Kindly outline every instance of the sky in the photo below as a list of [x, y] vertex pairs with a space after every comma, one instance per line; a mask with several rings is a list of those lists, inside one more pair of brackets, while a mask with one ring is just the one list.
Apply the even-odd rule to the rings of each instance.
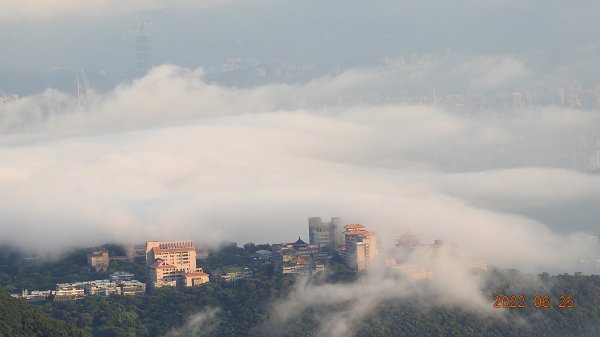
[[[599, 4], [594, 1], [582, 0], [574, 4], [560, 1], [462, 0], [449, 3], [441, 1], [402, 1], [380, 0], [367, 4], [360, 1], [307, 1], [299, 3], [280, 0], [260, 0], [116, 1], [2, 0], [0, 18], [0, 88], [22, 95], [36, 93], [49, 86], [73, 93], [74, 70], [83, 67], [97, 90], [108, 91], [122, 81], [135, 78], [135, 35], [139, 21], [144, 20], [151, 42], [151, 60], [154, 65], [175, 64], [194, 69], [202, 66], [212, 75], [211, 80], [238, 86], [244, 86], [273, 81], [306, 81], [315, 76], [332, 74], [344, 69], [377, 65], [387, 58], [408, 60], [413, 55], [443, 56], [451, 53], [457, 57], [508, 55], [531, 66], [531, 74], [544, 83], [552, 76], [575, 78], [590, 86], [597, 84], [598, 69], [595, 65], [600, 51], [595, 28]], [[314, 65], [314, 72], [304, 76], [260, 79], [251, 70], [256, 64], [271, 68], [284, 65]], [[231, 74], [221, 71], [228, 59], [242, 59], [242, 67]], [[524, 83], [531, 87], [543, 85], [530, 80]], [[456, 84], [445, 89], [463, 89]]]
[[[279, 243], [307, 237], [307, 217], [341, 217], [348, 223], [362, 223], [377, 233], [381, 253], [391, 247], [399, 235], [409, 230], [427, 244], [439, 239], [456, 244], [464, 261], [477, 257], [498, 268], [518, 268], [527, 272], [598, 272], [600, 217], [600, 176], [596, 162], [600, 156], [600, 113], [595, 109], [548, 104], [498, 111], [394, 100], [406, 96], [461, 94], [470, 97], [523, 90], [555, 92], [560, 88], [598, 90], [600, 43], [597, 34], [600, 2], [588, 0], [573, 2], [532, 0], [380, 1], [189, 0], [167, 1], [157, 0], [0, 0], [0, 92], [19, 96], [0, 105], [0, 242], [53, 257], [79, 246], [93, 246], [111, 242], [127, 244], [155, 240], [194, 240], [198, 245], [214, 247], [225, 242]], [[339, 307], [323, 316], [319, 330], [322, 335], [350, 336], [354, 324], [384, 301], [404, 299], [422, 293], [434, 294], [436, 305], [461, 304], [466, 298], [473, 311], [489, 315], [489, 301], [479, 292], [484, 280], [467, 273], [465, 267], [450, 260], [430, 289], [398, 279], [377, 268], [362, 276], [356, 284], [330, 286], [299, 283], [290, 296], [275, 304], [269, 327], [283, 325], [312, 304]], [[152, 69], [143, 73], [136, 68], [135, 41], [139, 23], [144, 21], [150, 44]], [[218, 314], [219, 308], [206, 308], [169, 336], [196, 331]], [[83, 68], [89, 81], [88, 96], [77, 100], [74, 74]], [[514, 282], [530, 286], [530, 279]]]

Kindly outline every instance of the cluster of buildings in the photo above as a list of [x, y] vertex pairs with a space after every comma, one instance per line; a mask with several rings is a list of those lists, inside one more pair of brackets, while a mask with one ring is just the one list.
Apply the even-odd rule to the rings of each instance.
[[[99, 280], [71, 283], [57, 284], [56, 290], [38, 291], [25, 290], [16, 296], [32, 301], [51, 298], [55, 300], [69, 300], [82, 298], [86, 296], [140, 295], [165, 286], [171, 286], [179, 288], [193, 287], [209, 282], [211, 278], [202, 268], [197, 266], [197, 257], [205, 258], [206, 251], [197, 249], [192, 241], [149, 241], [145, 244], [127, 247], [127, 257], [116, 257], [130, 260], [145, 257], [147, 284], [134, 280], [134, 275], [122, 272], [112, 273], [109, 280]], [[314, 275], [325, 270], [329, 260], [334, 255], [340, 256], [348, 268], [356, 272], [367, 270], [376, 260], [378, 255], [377, 235], [362, 224], [353, 224], [343, 225], [341, 218], [335, 217], [328, 222], [316, 217], [308, 218], [309, 242], [305, 242], [299, 236], [296, 242], [273, 244], [272, 251], [262, 249], [253, 253], [256, 266], [273, 265], [274, 270], [279, 273], [306, 276]], [[387, 255], [385, 262], [388, 267], [399, 271], [413, 279], [428, 279], [435, 276], [436, 266], [442, 256], [453, 256], [457, 246], [436, 239], [433, 244], [421, 244], [415, 235], [409, 232], [399, 237], [395, 248]], [[248, 267], [234, 266], [214, 271], [212, 281], [229, 282], [234, 283], [249, 276], [253, 273]], [[107, 249], [100, 248], [88, 253], [88, 264], [97, 270], [107, 270], [111, 259]], [[479, 270], [488, 269], [484, 260], [471, 260], [471, 268]]]
[[93, 268], [97, 271], [103, 270], [104, 271], [108, 270], [110, 262], [109, 252], [106, 248], [102, 247], [92, 251], [87, 254], [88, 265]]
[[[410, 232], [406, 232], [398, 238], [395, 248], [390, 251], [385, 260], [386, 266], [401, 272], [405, 275], [412, 279], [430, 279], [435, 277], [436, 271], [440, 263], [446, 263], [445, 258], [458, 258], [458, 249], [457, 245], [440, 240], [436, 240], [431, 244], [421, 244], [417, 236]], [[470, 270], [474, 270], [487, 271], [487, 264], [484, 260], [478, 259], [469, 259]]]
[[299, 237], [298, 240], [292, 243], [273, 244], [273, 259], [275, 271], [284, 274], [296, 274], [306, 276], [314, 274], [319, 272], [325, 270], [325, 260], [327, 256], [324, 251], [314, 244], [309, 244], [305, 242]]
[[146, 291], [146, 284], [134, 279], [134, 274], [122, 272], [116, 272], [111, 274], [109, 279], [57, 284], [55, 290], [36, 290], [30, 291], [25, 289], [19, 294], [13, 294], [12, 297], [22, 298], [28, 301], [43, 301], [48, 300], [61, 301], [82, 299], [86, 296], [100, 296], [119, 295], [130, 296], [143, 295]]
[[[317, 217], [310, 217], [308, 221], [310, 242], [307, 243], [300, 239], [292, 243], [273, 244], [273, 260], [275, 271], [286, 274], [311, 275], [325, 270], [328, 258], [333, 254], [337, 254], [342, 257], [344, 262], [348, 268], [356, 272], [364, 271], [374, 264], [379, 254], [376, 234], [365, 226], [361, 224], [353, 224], [343, 225], [341, 218], [334, 217], [329, 221], [323, 221]], [[412, 279], [429, 279], [435, 277], [437, 268], [444, 263], [448, 263], [447, 258], [458, 258], [458, 247], [454, 244], [436, 240], [430, 244], [422, 244], [415, 234], [408, 232], [399, 237], [395, 246], [385, 257], [385, 265], [389, 268], [398, 271]], [[483, 271], [487, 270], [487, 263], [483, 260], [471, 258], [468, 262], [471, 270]]]
[[251, 270], [247, 267], [228, 267], [215, 271], [213, 275], [215, 280], [215, 281], [229, 283], [236, 283], [241, 280], [245, 279], [249, 277], [253, 274]]
[[492, 92], [484, 93], [450, 94], [438, 95], [434, 89], [430, 95], [411, 96], [404, 92], [392, 97], [371, 97], [370, 101], [385, 101], [390, 103], [409, 104], [429, 104], [440, 105], [452, 110], [463, 112], [483, 113], [494, 111], [512, 111], [516, 112], [527, 107], [544, 106], [559, 106], [577, 109], [600, 110], [600, 84], [590, 88], [584, 88], [580, 83], [576, 82], [571, 85], [567, 85], [563, 87], [532, 90], [499, 90]]
[[362, 224], [352, 224], [344, 226], [341, 218], [334, 217], [329, 221], [324, 221], [318, 217], [312, 217], [308, 219], [309, 231], [309, 243], [304, 242], [301, 238], [292, 243], [273, 244], [273, 262], [275, 271], [286, 274], [311, 275], [325, 270], [327, 259], [331, 254], [336, 253], [343, 257], [346, 264], [350, 269], [359, 272], [368, 268], [377, 258], [377, 246], [375, 233], [366, 229]]
[[[293, 274], [306, 276], [315, 274], [325, 270], [328, 258], [333, 254], [337, 253], [344, 257], [344, 261], [352, 270], [361, 271], [367, 269], [377, 256], [377, 246], [375, 233], [366, 229], [364, 225], [354, 224], [344, 226], [341, 218], [334, 217], [329, 221], [324, 221], [317, 217], [310, 217], [309, 221], [309, 244], [299, 237], [295, 242], [274, 244], [271, 251], [259, 250], [255, 252], [254, 257], [257, 266], [272, 264], [275, 271], [284, 274]], [[192, 241], [172, 241], [168, 242], [148, 241], [146, 245], [147, 286], [149, 292], [164, 286], [174, 286], [179, 288], [192, 287], [209, 282], [209, 275], [196, 265], [197, 249]], [[227, 282], [234, 282], [247, 277], [252, 273], [247, 269], [238, 268], [234, 270], [221, 270], [214, 273], [215, 280]]]

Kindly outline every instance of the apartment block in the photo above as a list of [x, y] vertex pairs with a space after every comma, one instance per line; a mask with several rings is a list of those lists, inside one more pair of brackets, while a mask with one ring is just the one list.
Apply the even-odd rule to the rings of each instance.
[[108, 269], [110, 261], [108, 249], [104, 248], [100, 248], [96, 250], [88, 253], [87, 257], [89, 266], [96, 269], [96, 271], [102, 270], [106, 271]]
[[375, 260], [377, 256], [377, 245], [375, 233], [367, 230], [362, 224], [350, 224], [345, 227], [344, 237], [345, 247], [343, 253], [344, 259], [347, 266], [355, 271], [359, 272], [368, 268]]
[[204, 272], [202, 268], [197, 268], [196, 263], [196, 249], [192, 241], [174, 241], [168, 242], [150, 241], [146, 243], [146, 256], [148, 280], [147, 281], [149, 292], [158, 287], [169, 286], [188, 287], [200, 285], [209, 281], [209, 276]]

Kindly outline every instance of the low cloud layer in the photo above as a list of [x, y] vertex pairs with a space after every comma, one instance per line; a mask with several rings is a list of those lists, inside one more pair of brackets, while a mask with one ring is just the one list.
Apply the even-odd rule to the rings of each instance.
[[358, 69], [296, 85], [276, 84], [244, 89], [232, 88], [204, 82], [202, 69], [192, 70], [163, 65], [137, 81], [122, 84], [109, 93], [92, 95], [81, 107], [71, 95], [51, 90], [0, 105], [0, 226], [3, 242], [44, 251], [58, 251], [74, 245], [89, 245], [112, 241], [127, 243], [156, 239], [193, 239], [205, 245], [225, 241], [282, 242], [305, 234], [307, 216], [341, 216], [352, 222], [363, 222], [380, 234], [383, 247], [389, 247], [400, 233], [410, 229], [426, 241], [440, 238], [457, 243], [471, 254], [498, 265], [539, 270], [557, 269], [595, 253], [590, 235], [583, 233], [589, 224], [562, 223], [560, 233], [527, 215], [529, 209], [549, 209], [559, 204], [599, 200], [600, 176], [582, 172], [569, 155], [572, 150], [586, 161], [592, 154], [586, 147], [577, 151], [578, 142], [593, 142], [598, 118], [593, 112], [540, 107], [520, 112], [506, 120], [487, 115], [466, 116], [446, 111], [443, 107], [420, 105], [369, 105], [346, 100], [337, 101], [331, 97], [349, 97], [364, 85], [384, 86], [388, 77], [377, 78], [386, 67]]
[[184, 326], [172, 330], [163, 337], [192, 337], [211, 336], [215, 329], [219, 325], [219, 320], [217, 316], [219, 312], [219, 308], [211, 308], [209, 307], [189, 317]]

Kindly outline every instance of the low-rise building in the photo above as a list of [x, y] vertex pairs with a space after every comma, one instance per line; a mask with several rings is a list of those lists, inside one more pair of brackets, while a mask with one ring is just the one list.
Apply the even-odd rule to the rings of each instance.
[[214, 275], [218, 280], [223, 282], [230, 283], [235, 283], [241, 280], [249, 277], [252, 275], [252, 271], [247, 268], [235, 267], [225, 268], [217, 271]]
[[273, 262], [273, 252], [266, 250], [257, 250], [254, 254], [254, 259], [258, 265], [272, 264]]
[[25, 299], [30, 302], [45, 301], [54, 292], [51, 290], [35, 290], [29, 291], [25, 289], [20, 293], [22, 294], [11, 294], [12, 297]]
[[88, 261], [88, 265], [93, 268], [97, 271], [102, 270], [106, 271], [108, 269], [110, 261], [108, 249], [104, 248], [100, 248], [88, 253], [87, 257]]
[[61, 283], [56, 285], [56, 290], [48, 290], [44, 291], [32, 290], [34, 291], [23, 290], [21, 294], [13, 294], [12, 297], [24, 298], [30, 301], [41, 301], [50, 298], [56, 301], [63, 301], [81, 299], [85, 296], [133, 295], [141, 295], [145, 293], [146, 288], [146, 284], [132, 278], [133, 274], [122, 272], [116, 272], [111, 275], [111, 279], [96, 280], [70, 283]]
[[110, 281], [114, 282], [125, 281], [130, 281], [134, 279], [135, 278], [135, 274], [119, 271], [118, 271], [109, 275]]
[[116, 295], [120, 295], [120, 289], [115, 282], [111, 282], [110, 280], [97, 280], [93, 281], [83, 282], [85, 283], [84, 287], [86, 295], [95, 296], [95, 295], [102, 296]]
[[140, 245], [130, 245], [125, 247], [126, 256], [128, 260], [132, 262], [137, 259], [145, 259], [146, 257], [146, 247], [145, 243]]
[[146, 284], [136, 280], [130, 280], [128, 281], [122, 281], [119, 283], [120, 293], [121, 295], [130, 296], [137, 296], [145, 294], [146, 290]]
[[85, 282], [77, 282], [75, 283], [67, 283], [57, 284], [56, 290], [52, 293], [55, 301], [79, 299], [83, 299], [85, 295]]

